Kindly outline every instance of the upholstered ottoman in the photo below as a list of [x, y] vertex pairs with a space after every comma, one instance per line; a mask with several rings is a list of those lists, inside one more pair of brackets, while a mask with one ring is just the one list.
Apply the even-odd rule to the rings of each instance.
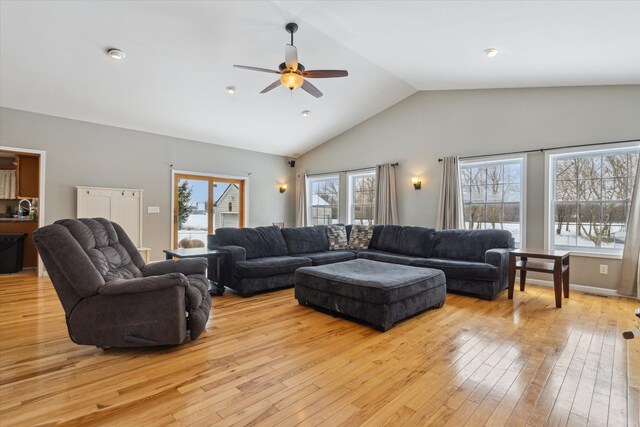
[[446, 298], [445, 274], [440, 270], [387, 263], [363, 259], [327, 265], [298, 268], [295, 273], [295, 296], [300, 305], [310, 306], [336, 313], [340, 313], [372, 324], [378, 330], [385, 331], [392, 327], [394, 323], [430, 308], [443, 306]]

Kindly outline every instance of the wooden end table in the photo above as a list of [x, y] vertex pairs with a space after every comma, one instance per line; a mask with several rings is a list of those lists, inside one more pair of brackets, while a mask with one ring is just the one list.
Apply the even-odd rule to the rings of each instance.
[[[569, 299], [569, 276], [570, 254], [568, 251], [548, 250], [526, 249], [523, 248], [514, 250], [509, 253], [509, 275], [508, 298], [513, 299], [516, 270], [520, 270], [520, 290], [525, 291], [526, 275], [527, 271], [549, 273], [553, 274], [556, 308], [562, 308], [562, 294], [564, 289], [564, 297]], [[547, 260], [551, 260], [553, 262], [530, 262], [528, 258]], [[516, 257], [520, 257], [520, 261], [516, 261]]]
[[214, 295], [223, 296], [226, 287], [220, 282], [220, 258], [229, 252], [221, 249], [209, 249], [205, 247], [200, 248], [181, 248], [162, 251], [166, 254], [166, 259], [170, 260], [174, 258], [187, 258], [202, 257], [207, 258], [209, 265], [211, 265], [214, 258], [216, 263], [215, 274], [213, 273], [211, 268], [207, 268], [207, 277], [210, 283], [208, 288], [210, 295]]

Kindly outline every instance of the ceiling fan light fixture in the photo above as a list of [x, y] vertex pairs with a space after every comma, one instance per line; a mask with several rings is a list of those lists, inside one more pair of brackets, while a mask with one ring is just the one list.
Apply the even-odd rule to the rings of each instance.
[[287, 88], [293, 90], [299, 88], [304, 82], [303, 77], [296, 73], [292, 71], [283, 73], [280, 79], [281, 84]]

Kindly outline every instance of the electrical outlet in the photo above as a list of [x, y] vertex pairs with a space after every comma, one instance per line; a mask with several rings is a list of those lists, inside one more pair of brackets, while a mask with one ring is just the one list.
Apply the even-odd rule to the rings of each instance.
[[157, 206], [148, 206], [148, 212], [149, 214], [154, 213], [158, 213], [160, 212], [160, 208]]
[[601, 264], [599, 268], [600, 275], [601, 274], [608, 274], [608, 265], [604, 264]]

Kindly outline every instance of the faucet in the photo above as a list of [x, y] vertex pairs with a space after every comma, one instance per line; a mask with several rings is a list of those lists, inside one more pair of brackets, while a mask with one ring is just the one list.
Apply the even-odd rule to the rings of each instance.
[[[32, 204], [30, 200], [28, 199], [21, 199], [18, 205], [18, 209], [21, 213], [26, 209], [27, 216], [29, 216], [31, 214]], [[25, 202], [27, 203], [27, 207], [23, 206], [23, 202]]]

